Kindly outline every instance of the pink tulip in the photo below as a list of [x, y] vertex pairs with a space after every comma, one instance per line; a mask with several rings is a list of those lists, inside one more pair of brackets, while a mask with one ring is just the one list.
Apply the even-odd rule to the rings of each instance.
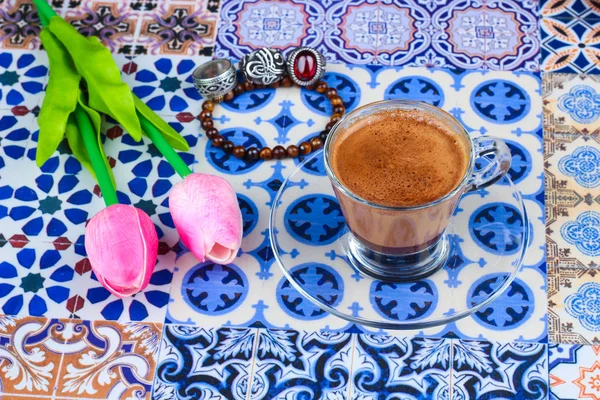
[[242, 217], [235, 192], [232, 186], [223, 178], [211, 175], [194, 173], [189, 175], [175, 185], [171, 190], [169, 197], [170, 212], [183, 244], [202, 262], [208, 259], [216, 263], [223, 264], [231, 263], [235, 258], [241, 245], [242, 233]]
[[148, 284], [155, 266], [158, 248], [158, 237], [153, 223], [147, 214], [133, 206], [116, 204], [108, 207], [96, 214], [89, 222], [86, 228], [85, 241], [85, 248], [92, 268], [100, 283], [113, 294], [119, 298], [123, 298], [134, 294], [144, 289]]

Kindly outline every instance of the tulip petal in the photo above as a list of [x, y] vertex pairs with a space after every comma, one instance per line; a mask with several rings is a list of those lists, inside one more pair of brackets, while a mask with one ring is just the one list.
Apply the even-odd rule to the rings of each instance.
[[101, 211], [92, 218], [86, 227], [85, 246], [91, 266], [100, 283], [108, 290], [116, 296], [121, 298], [129, 296], [143, 290], [148, 284], [155, 266], [158, 249], [158, 239], [154, 225], [148, 215], [133, 206], [116, 204]]
[[232, 262], [235, 258], [241, 245], [242, 233], [242, 216], [239, 207], [236, 194], [232, 186], [223, 178], [211, 175], [194, 173], [189, 175], [182, 181], [176, 184], [171, 190], [169, 198], [169, 203], [172, 219], [183, 243], [201, 262], [207, 259], [220, 264], [227, 264]]

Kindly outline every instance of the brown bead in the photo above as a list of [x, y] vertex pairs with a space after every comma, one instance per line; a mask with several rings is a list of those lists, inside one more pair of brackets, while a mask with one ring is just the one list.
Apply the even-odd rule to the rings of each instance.
[[234, 94], [237, 95], [242, 95], [240, 94], [244, 93], [244, 87], [241, 83], [237, 83], [235, 87], [234, 88]]
[[329, 134], [329, 131], [325, 130], [320, 132], [319, 137], [323, 142], [324, 143], [327, 138]]
[[254, 84], [251, 82], [246, 80], [243, 84], [245, 91], [250, 91], [254, 89]]
[[269, 85], [268, 86], [268, 87], [273, 88], [275, 89], [280, 87], [281, 83], [280, 80], [274, 82]]
[[260, 154], [257, 148], [253, 147], [250, 147], [246, 152], [246, 158], [250, 160], [251, 161], [255, 161], [259, 159], [260, 158]]
[[338, 96], [338, 94], [337, 90], [333, 88], [329, 88], [326, 93], [326, 97], [329, 99], [334, 98], [332, 97]]
[[282, 159], [286, 157], [287, 153], [284, 147], [279, 145], [273, 148], [273, 157], [276, 159]]
[[340, 118], [344, 115], [339, 113], [334, 113], [331, 116], [331, 120], [333, 120], [335, 118], [341, 119]]
[[338, 106], [343, 105], [343, 101], [342, 100], [339, 96], [335, 96], [330, 99], [331, 104], [334, 106]]
[[321, 81], [317, 84], [316, 91], [319, 93], [326, 93], [328, 89], [328, 85], [325, 81]]
[[201, 127], [205, 130], [212, 128], [213, 128], [214, 124], [212, 119], [203, 119], [201, 123]]
[[286, 152], [287, 150], [287, 154], [290, 158], [294, 158], [298, 156], [299, 154], [299, 150], [297, 146], [295, 145], [291, 145], [287, 147]]
[[200, 113], [199, 118], [202, 122], [203, 120], [209, 118], [207, 119], [212, 119], [212, 112], [207, 110], [204, 110]]
[[212, 145], [219, 148], [223, 146], [225, 141], [224, 137], [220, 135], [219, 135], [212, 139]]
[[229, 153], [231, 153], [233, 150], [234, 146], [233, 142], [229, 141], [225, 141], [222, 147], [224, 152]]
[[339, 114], [343, 115], [344, 114], [346, 110], [345, 110], [344, 106], [340, 105], [341, 106], [337, 106], [333, 107], [333, 113], [335, 114]]
[[323, 142], [319, 137], [315, 137], [310, 140], [310, 144], [313, 150], [317, 150], [321, 148], [323, 146]]
[[215, 104], [212, 100], [207, 100], [202, 104], [202, 108], [203, 110], [207, 110], [212, 112], [214, 110]]
[[329, 131], [330, 130], [331, 130], [336, 123], [337, 122], [331, 122], [331, 121], [326, 125], [325, 129]]
[[301, 142], [299, 146], [299, 150], [302, 155], [306, 155], [310, 153], [312, 149], [310, 144], [307, 142]]
[[215, 128], [211, 128], [207, 130], [206, 131], [206, 135], [209, 139], [213, 139], [219, 135], [219, 133], [217, 129]]
[[313, 83], [313, 84], [306, 86], [306, 89], [312, 91], [314, 91], [316, 89], [317, 85], [317, 83]]
[[235, 96], [235, 92], [233, 90], [229, 92], [224, 96], [224, 101], [228, 101], [232, 100]]
[[236, 158], [240, 159], [244, 158], [246, 151], [244, 147], [242, 146], [235, 146], [233, 149], [233, 154]]
[[258, 90], [263, 89], [266, 87], [265, 85], [261, 84], [254, 84], [254, 88]]
[[272, 159], [272, 152], [270, 148], [266, 147], [262, 149], [261, 148], [259, 155], [262, 160], [267, 161]]
[[293, 84], [293, 82], [290, 77], [286, 76], [281, 80], [281, 86], [284, 87], [291, 87]]
[[330, 120], [330, 122], [334, 122], [334, 123], [338, 122], [341, 118], [342, 117], [336, 116], [334, 117], [333, 115]]

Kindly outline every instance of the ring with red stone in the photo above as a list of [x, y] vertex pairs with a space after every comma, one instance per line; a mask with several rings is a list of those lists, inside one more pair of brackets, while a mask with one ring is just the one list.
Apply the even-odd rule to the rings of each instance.
[[310, 47], [299, 47], [289, 53], [286, 62], [287, 72], [293, 82], [300, 86], [309, 86], [318, 82], [324, 74], [326, 64], [325, 59], [321, 53]]

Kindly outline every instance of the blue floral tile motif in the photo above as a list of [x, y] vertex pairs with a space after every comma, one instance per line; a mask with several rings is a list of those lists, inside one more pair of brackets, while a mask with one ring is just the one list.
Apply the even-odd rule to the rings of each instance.
[[228, 400], [247, 399], [253, 354], [257, 331], [253, 329], [206, 329], [191, 326], [165, 325], [152, 397], [156, 400], [181, 400], [193, 398]]
[[251, 387], [250, 399], [285, 399], [289, 398], [334, 399], [343, 399], [348, 398], [349, 392], [350, 370], [352, 362], [352, 335], [347, 333], [307, 332], [303, 331], [262, 329], [258, 331], [254, 371]]
[[558, 166], [559, 170], [565, 175], [574, 177], [578, 184], [586, 188], [594, 188], [600, 186], [600, 151], [593, 147], [589, 146], [583, 146], [577, 148], [573, 153], [560, 159]]
[[453, 399], [465, 400], [470, 399], [546, 399], [549, 393], [547, 352], [545, 344], [533, 343], [502, 343], [479, 341], [454, 340], [452, 364]]
[[498, 254], [513, 254], [519, 250], [521, 241], [520, 236], [521, 227], [520, 212], [511, 205], [504, 203], [494, 203], [482, 206], [472, 213], [469, 222], [471, 236], [477, 243], [488, 251]]
[[193, 85], [192, 73], [195, 67], [208, 59], [201, 59], [197, 61], [187, 58], [160, 58], [144, 56], [134, 58], [128, 66], [129, 69], [138, 68], [135, 74], [124, 75], [124, 79], [130, 86], [133, 92], [152, 109], [161, 114], [175, 114], [198, 107], [202, 99]]
[[181, 291], [187, 303], [196, 311], [203, 314], [214, 315], [224, 314], [232, 311], [244, 301], [249, 289], [247, 278], [240, 268], [233, 264], [225, 265], [219, 265], [208, 261], [197, 265], [188, 271], [185, 275]]
[[394, 99], [402, 99], [422, 101], [438, 107], [442, 107], [444, 100], [444, 93], [440, 86], [432, 80], [421, 76], [411, 76], [407, 77], [404, 77], [390, 84], [386, 90], [384, 97], [385, 100]]
[[402, 321], [417, 320], [424, 318], [431, 314], [436, 308], [438, 301], [438, 293], [435, 284], [428, 280], [420, 280], [422, 281], [411, 283], [395, 283], [380, 281], [374, 281], [370, 289], [370, 300], [375, 310], [382, 316], [390, 320], [398, 320]]
[[301, 197], [289, 206], [286, 211], [286, 229], [295, 237], [302, 242], [308, 244], [316, 246], [331, 244], [345, 227], [345, 221], [340, 207], [337, 201], [334, 197], [325, 195], [307, 195]]
[[[256, 162], [251, 162], [244, 159], [239, 159], [232, 154], [224, 153], [222, 149], [209, 144], [206, 148], [205, 153], [206, 159], [214, 168], [223, 173], [237, 175], [247, 173], [257, 168], [260, 164]], [[253, 147], [260, 149], [266, 145], [260, 134], [248, 128], [241, 128], [231, 128], [220, 130], [220, 133], [225, 139], [233, 142], [235, 146], [241, 145], [247, 148]]]
[[7, 245], [0, 250], [0, 308], [3, 314], [10, 315], [20, 315], [66, 317], [68, 312], [65, 306], [70, 296], [70, 289], [75, 273], [73, 267], [64, 253], [44, 244], [38, 243], [31, 243], [19, 249]]
[[0, 169], [4, 168], [7, 164], [13, 160], [18, 160], [22, 158], [26, 151], [28, 140], [31, 135], [33, 119], [27, 116], [23, 117], [17, 117], [10, 115], [2, 115], [0, 118]]
[[472, 93], [470, 101], [473, 108], [481, 117], [491, 122], [500, 124], [513, 123], [522, 119], [528, 114], [531, 102], [529, 96], [526, 91], [515, 83], [504, 80], [496, 80], [491, 82], [487, 81], [476, 87]]
[[559, 97], [558, 102], [559, 109], [567, 113], [577, 122], [584, 124], [589, 124], [597, 120], [600, 115], [600, 94], [597, 93], [593, 87], [585, 85], [579, 85], [572, 87], [568, 94], [565, 94]]
[[362, 334], [356, 336], [356, 341], [354, 349], [352, 378], [352, 391], [354, 399], [391, 398], [432, 399], [449, 400], [451, 396], [450, 378], [451, 350], [451, 339], [412, 339], [380, 335]]
[[600, 303], [600, 285], [595, 282], [588, 282], [580, 286], [575, 293], [568, 295], [565, 300], [565, 308], [568, 314], [577, 319], [585, 329], [594, 332], [600, 331], [600, 310], [598, 306]]
[[48, 70], [46, 52], [38, 51], [29, 52], [11, 51], [0, 52], [0, 87], [0, 109], [7, 109], [17, 106], [24, 106], [30, 110], [41, 104], [41, 96], [47, 77]]
[[[534, 296], [529, 286], [517, 277], [511, 284], [497, 299], [474, 314], [476, 321], [487, 328], [498, 330], [504, 330], [513, 329], [523, 324], [530, 318], [533, 313], [534, 307]], [[484, 301], [488, 296], [492, 292], [505, 281], [506, 277], [504, 274], [491, 274], [481, 278], [472, 284], [469, 290], [468, 301], [475, 304]]]
[[593, 211], [585, 211], [578, 216], [575, 221], [569, 221], [562, 225], [560, 232], [565, 241], [576, 246], [578, 250], [585, 255], [592, 257], [596, 257], [600, 255], [600, 213]]
[[[332, 268], [324, 264], [314, 263], [310, 263], [297, 266], [291, 269], [290, 273], [301, 282], [304, 287], [323, 301], [334, 307], [342, 301], [344, 291], [343, 286], [343, 281], [339, 274]], [[286, 312], [296, 318], [311, 320], [322, 318], [326, 316], [327, 312], [318, 307], [304, 297], [290, 284], [288, 280], [284, 276], [280, 283], [277, 292], [277, 299], [279, 304]]]

